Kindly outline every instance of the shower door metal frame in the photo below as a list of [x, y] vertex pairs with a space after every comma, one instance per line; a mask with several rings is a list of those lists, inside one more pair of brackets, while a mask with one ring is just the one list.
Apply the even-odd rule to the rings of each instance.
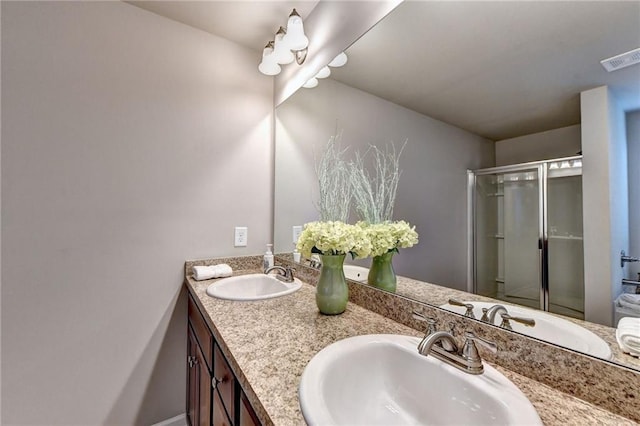
[[582, 156], [577, 156], [565, 157], [519, 164], [474, 170], [467, 170], [467, 207], [468, 221], [467, 228], [468, 234], [467, 291], [476, 294], [477, 280], [477, 269], [475, 252], [477, 236], [476, 204], [477, 200], [476, 193], [477, 176], [504, 173], [530, 171], [536, 170], [538, 174], [539, 194], [538, 248], [539, 254], [540, 309], [549, 312], [549, 265], [548, 236], [548, 214], [547, 210], [548, 198], [548, 185], [549, 165], [554, 162], [580, 160]]
[[468, 189], [467, 201], [468, 225], [468, 254], [467, 291], [477, 295], [477, 267], [475, 254], [477, 238], [477, 220], [475, 215], [477, 198], [476, 193], [477, 176], [532, 171], [537, 172], [538, 188], [538, 276], [540, 285], [539, 296], [539, 305], [541, 310], [548, 310], [549, 291], [548, 284], [548, 242], [546, 209], [547, 197], [547, 163], [555, 160], [541, 161], [467, 171], [468, 177], [467, 181]]

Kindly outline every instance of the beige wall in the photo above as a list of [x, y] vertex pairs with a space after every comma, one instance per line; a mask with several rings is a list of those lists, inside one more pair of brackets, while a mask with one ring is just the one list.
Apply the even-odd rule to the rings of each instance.
[[[640, 109], [626, 114], [627, 145], [628, 151], [628, 171], [629, 193], [629, 254], [636, 257], [640, 257]], [[640, 263], [632, 263], [628, 264], [628, 270], [627, 277], [634, 279], [638, 279], [638, 274], [640, 271]]]
[[572, 156], [578, 155], [581, 150], [581, 134], [580, 125], [576, 125], [509, 139], [497, 141], [495, 145], [496, 149], [496, 166], [500, 166]]
[[611, 326], [613, 321], [613, 300], [621, 291], [621, 280], [625, 274], [620, 265], [620, 250], [629, 251], [629, 216], [627, 170], [627, 148], [624, 115], [616, 99], [605, 85], [581, 93], [581, 121], [583, 156], [583, 209], [585, 284], [585, 320]]
[[[256, 53], [224, 40], [120, 2], [2, 2], [2, 424], [150, 424], [185, 411], [185, 298], [181, 292], [183, 260], [221, 255], [258, 254], [271, 237], [272, 209], [272, 122], [273, 80], [256, 72]], [[233, 249], [233, 226], [249, 226], [249, 247]]]
[[467, 177], [466, 170], [494, 166], [494, 146], [493, 142], [333, 80], [325, 79], [315, 89], [301, 89], [276, 109], [276, 176], [274, 237], [276, 251], [284, 252], [292, 250], [292, 226], [319, 219], [313, 203], [317, 196], [317, 183], [314, 168], [314, 154], [320, 155], [330, 136], [342, 130], [342, 142], [351, 156], [355, 150], [365, 151], [370, 144], [383, 146], [393, 140], [398, 150], [404, 141], [409, 141], [400, 160], [401, 175], [394, 212], [394, 219], [403, 219], [415, 224], [420, 235], [420, 244], [410, 249], [402, 249], [394, 258], [394, 265], [399, 274], [459, 289], [466, 289], [467, 235], [467, 214], [466, 205]]

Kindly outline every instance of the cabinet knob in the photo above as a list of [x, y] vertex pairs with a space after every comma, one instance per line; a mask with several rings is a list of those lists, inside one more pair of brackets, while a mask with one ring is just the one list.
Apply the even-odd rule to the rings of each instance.
[[216, 389], [218, 384], [222, 382], [223, 381], [219, 379], [214, 376], [211, 381], [213, 390], [214, 389]]
[[194, 356], [188, 356], [188, 363], [190, 368], [192, 368], [198, 363], [198, 359]]

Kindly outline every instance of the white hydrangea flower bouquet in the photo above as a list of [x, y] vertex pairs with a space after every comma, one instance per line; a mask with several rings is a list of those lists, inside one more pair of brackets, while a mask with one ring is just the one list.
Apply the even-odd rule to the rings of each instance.
[[371, 246], [370, 256], [374, 257], [383, 255], [389, 252], [398, 252], [398, 248], [408, 248], [413, 246], [418, 243], [418, 234], [413, 226], [403, 220], [397, 221], [386, 221], [381, 223], [371, 224], [364, 222], [358, 222], [357, 226], [365, 231]]
[[351, 254], [353, 258], [363, 258], [368, 257], [371, 253], [371, 243], [367, 229], [359, 225], [353, 225], [347, 224], [341, 221], [317, 221], [306, 223], [297, 243], [297, 248], [304, 256], [309, 257], [313, 254], [330, 255], [342, 255]]

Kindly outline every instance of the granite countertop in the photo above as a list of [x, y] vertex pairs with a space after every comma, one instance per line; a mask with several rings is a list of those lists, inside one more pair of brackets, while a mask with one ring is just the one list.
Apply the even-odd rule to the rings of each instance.
[[[455, 298], [461, 301], [479, 301], [493, 303], [501, 303], [506, 305], [510, 303], [459, 290], [420, 281], [411, 278], [398, 276], [398, 281], [396, 294], [436, 306], [440, 306], [446, 304], [450, 298]], [[617, 342], [615, 335], [615, 328], [610, 327], [562, 315], [555, 314], [551, 312], [545, 312], [545, 314], [558, 317], [565, 320], [576, 324], [590, 331], [600, 337], [609, 345], [612, 352], [612, 357], [611, 361], [636, 369], [640, 369], [640, 359], [629, 355], [622, 352]]]
[[[196, 281], [187, 275], [186, 284], [203, 313], [231, 367], [258, 416], [264, 425], [305, 425], [298, 401], [298, 388], [303, 370], [314, 355], [329, 344], [348, 337], [366, 334], [401, 334], [421, 337], [421, 333], [350, 302], [343, 314], [336, 316], [319, 315], [315, 302], [315, 287], [305, 283], [300, 290], [290, 295], [274, 299], [251, 302], [238, 302], [215, 299], [206, 295], [206, 287], [216, 280]], [[637, 424], [629, 420], [506, 369], [492, 364], [496, 368], [517, 385], [533, 404], [545, 425], [577, 424], [610, 425]], [[254, 270], [236, 271], [235, 275], [259, 272]]]

